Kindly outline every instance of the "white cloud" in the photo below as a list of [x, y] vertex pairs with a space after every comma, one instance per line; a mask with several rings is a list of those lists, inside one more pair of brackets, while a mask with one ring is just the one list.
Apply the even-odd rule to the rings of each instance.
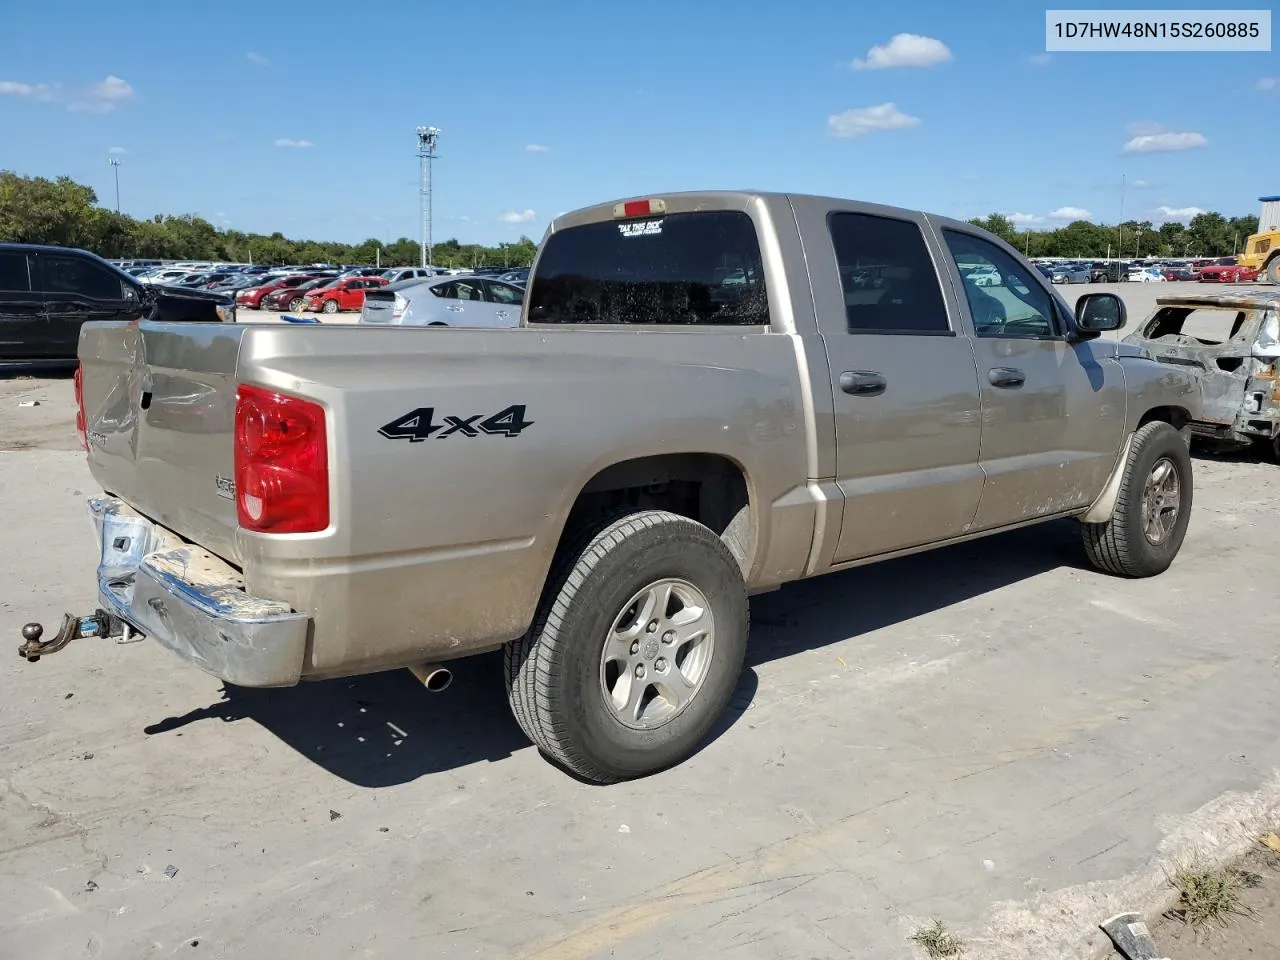
[[125, 148], [118, 146], [110, 146], [107, 151], [109, 155], [123, 155], [128, 154], [129, 151]]
[[1047, 66], [1052, 60], [1052, 56], [1047, 53], [1040, 53], [1031, 55], [1027, 58], [1029, 63], [1034, 66]]
[[1168, 132], [1147, 134], [1135, 136], [1124, 144], [1122, 152], [1131, 153], [1175, 152], [1208, 146], [1208, 139], [1200, 132]]
[[854, 138], [874, 131], [902, 129], [918, 126], [921, 122], [919, 118], [908, 115], [899, 111], [894, 103], [889, 102], [876, 106], [852, 109], [828, 117], [827, 128], [830, 135], [839, 138]]
[[1177, 208], [1162, 205], [1157, 208], [1160, 214], [1167, 219], [1176, 220], [1180, 220], [1189, 219], [1205, 212], [1203, 209], [1193, 206]]
[[246, 59], [253, 64], [260, 66], [267, 66], [270, 62], [268, 58], [262, 55], [252, 51], [246, 52]]
[[104, 114], [114, 111], [117, 107], [133, 98], [135, 94], [134, 88], [126, 81], [113, 75], [109, 75], [102, 81], [91, 85], [79, 93], [68, 106], [69, 110]]
[[1129, 182], [1129, 186], [1135, 189], [1145, 189], [1151, 186], [1150, 182], [1142, 179], [1138, 179]]
[[1025, 213], [1015, 212], [1005, 215], [1010, 223], [1016, 226], [1030, 227], [1030, 226], [1043, 223], [1045, 218], [1033, 214]]
[[1091, 218], [1092, 214], [1087, 210], [1083, 208], [1071, 206], [1062, 206], [1050, 213], [1049, 216], [1054, 219], [1075, 220], [1087, 220]]
[[57, 91], [51, 85], [42, 83], [32, 84], [14, 81], [0, 81], [0, 94], [41, 101], [46, 101], [54, 99]]
[[546, 146], [538, 144], [529, 144], [524, 148], [526, 152], [537, 153], [543, 153], [550, 152], [550, 148]]
[[275, 147], [288, 148], [312, 148], [314, 145], [310, 140], [302, 139], [278, 138], [274, 142]]
[[908, 33], [896, 34], [887, 44], [872, 46], [864, 59], [855, 59], [852, 63], [854, 70], [873, 69], [927, 67], [942, 63], [949, 62], [953, 59], [951, 52], [945, 44], [934, 38]]
[[535, 219], [536, 215], [534, 210], [526, 208], [523, 212], [509, 211], [501, 215], [500, 219], [507, 224], [519, 224], [531, 222]]
[[134, 88], [127, 81], [109, 74], [103, 81], [69, 92], [59, 84], [31, 83], [7, 80], [0, 81], [0, 94], [43, 102], [54, 102], [66, 104], [67, 110], [104, 114], [112, 111], [135, 96]]
[[1280, 78], [1274, 77], [1263, 77], [1258, 80], [1255, 86], [1258, 91], [1265, 92], [1275, 90], [1280, 84]]

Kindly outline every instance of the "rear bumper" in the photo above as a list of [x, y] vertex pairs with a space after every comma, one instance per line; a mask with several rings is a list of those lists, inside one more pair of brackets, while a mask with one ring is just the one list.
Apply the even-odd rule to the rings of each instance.
[[292, 611], [286, 604], [251, 596], [244, 591], [242, 577], [233, 567], [141, 516], [116, 497], [93, 498], [88, 503], [100, 540], [100, 560], [97, 572], [101, 607], [192, 663], [227, 682], [246, 687], [290, 686], [300, 681], [311, 618]]

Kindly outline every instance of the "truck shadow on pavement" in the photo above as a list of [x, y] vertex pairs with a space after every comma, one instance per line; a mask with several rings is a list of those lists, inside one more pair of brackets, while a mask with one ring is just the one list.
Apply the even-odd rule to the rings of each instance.
[[[147, 734], [165, 734], [200, 720], [253, 721], [332, 774], [363, 788], [389, 786], [482, 761], [498, 761], [531, 746], [511, 717], [502, 683], [501, 653], [494, 653], [454, 662], [454, 684], [443, 694], [428, 694], [407, 670], [300, 685], [294, 688], [262, 690], [225, 686], [222, 701], [145, 727]], [[752, 599], [753, 630], [745, 669], [729, 707], [707, 742], [713, 742], [738, 720], [754, 700], [758, 681], [752, 666], [845, 640], [955, 604], [1062, 566], [1085, 566], [1076, 523], [1066, 520], [802, 582]]]

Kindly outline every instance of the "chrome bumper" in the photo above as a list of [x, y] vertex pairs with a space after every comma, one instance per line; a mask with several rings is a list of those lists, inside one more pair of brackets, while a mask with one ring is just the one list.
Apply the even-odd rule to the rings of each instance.
[[228, 564], [138, 514], [116, 497], [92, 498], [88, 505], [98, 532], [101, 551], [97, 574], [101, 607], [197, 666], [229, 683], [249, 687], [289, 686], [299, 682], [311, 620], [280, 602], [254, 597], [244, 592], [242, 576]]

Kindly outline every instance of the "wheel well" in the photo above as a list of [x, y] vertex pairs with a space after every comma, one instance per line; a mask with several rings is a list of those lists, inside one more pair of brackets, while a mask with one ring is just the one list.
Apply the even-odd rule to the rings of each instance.
[[735, 556], [744, 575], [749, 571], [756, 550], [756, 523], [745, 474], [740, 466], [726, 457], [710, 454], [669, 454], [636, 459], [614, 464], [600, 471], [584, 486], [571, 509], [565, 531], [570, 532], [595, 519], [629, 509], [663, 509], [700, 522], [718, 534]]
[[1191, 421], [1190, 413], [1186, 409], [1175, 406], [1162, 406], [1152, 408], [1145, 413], [1138, 424], [1139, 428], [1153, 421], [1165, 421], [1181, 432]]

